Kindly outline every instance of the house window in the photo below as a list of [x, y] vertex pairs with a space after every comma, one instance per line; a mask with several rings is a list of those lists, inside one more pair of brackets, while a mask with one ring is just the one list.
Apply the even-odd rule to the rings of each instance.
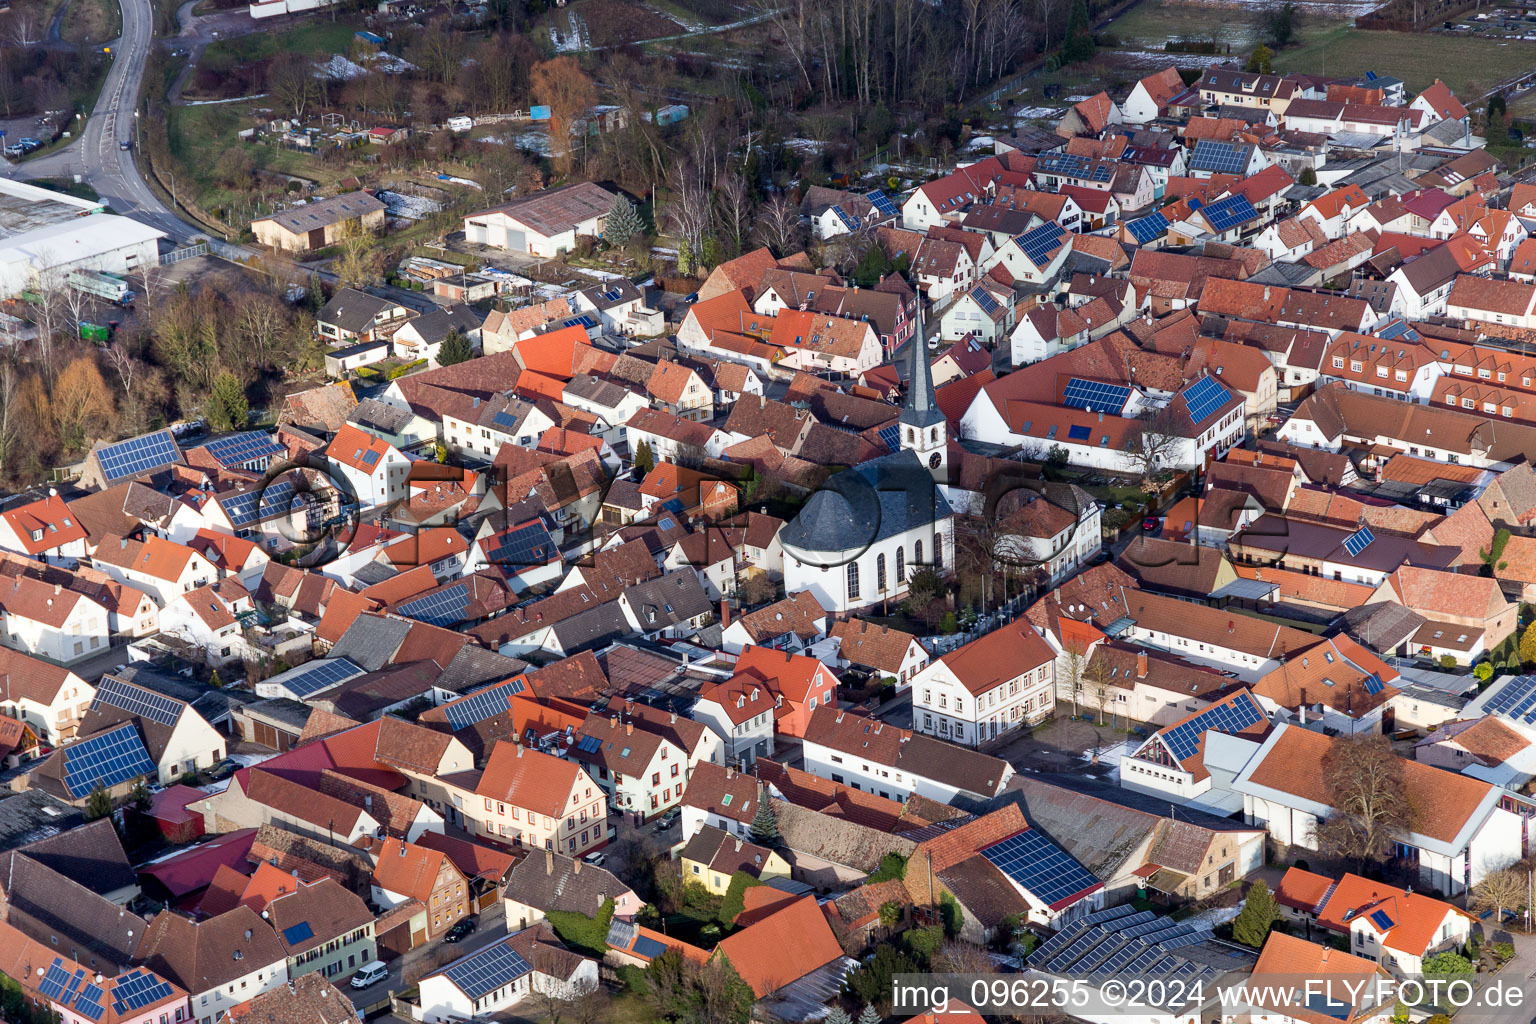
[[884, 553], [880, 553], [877, 557], [876, 563], [877, 575], [877, 591], [882, 592], [886, 589], [886, 561]]
[[860, 587], [858, 566], [856, 562], [850, 562], [847, 567], [847, 591], [849, 599], [857, 599], [860, 595]]
[[923, 549], [922, 540], [914, 541], [914, 552], [913, 561], [915, 565], [921, 565], [923, 562]]
[[898, 583], [905, 581], [905, 549], [899, 546], [896, 551], [895, 560], [895, 578]]

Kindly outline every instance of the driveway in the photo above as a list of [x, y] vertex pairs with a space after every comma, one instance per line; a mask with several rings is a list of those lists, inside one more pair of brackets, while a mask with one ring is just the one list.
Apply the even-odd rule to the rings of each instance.
[[[499, 902], [480, 915], [479, 928], [460, 943], [450, 944], [438, 939], [420, 946], [389, 962], [389, 976], [365, 989], [359, 990], [350, 987], [350, 976], [338, 976], [333, 982], [344, 990], [355, 1007], [362, 1009], [382, 1002], [390, 996], [414, 985], [420, 977], [455, 959], [482, 948], [507, 936], [505, 915]], [[411, 979], [407, 982], [403, 977], [408, 973]]]
[[[1123, 742], [1127, 737], [1125, 730], [1067, 717], [1071, 704], [1058, 705], [1058, 716], [1020, 735], [1002, 737], [982, 747], [983, 752], [1008, 760], [1016, 769], [1049, 772], [1091, 769], [1091, 765], [1082, 755], [1095, 749], [1108, 750]], [[1087, 714], [1091, 710], [1084, 704], [1080, 713]]]

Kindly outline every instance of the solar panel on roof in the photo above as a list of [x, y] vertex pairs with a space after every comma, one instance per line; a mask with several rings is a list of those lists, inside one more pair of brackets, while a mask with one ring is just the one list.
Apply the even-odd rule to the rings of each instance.
[[525, 689], [520, 679], [508, 684], [491, 687], [444, 706], [444, 713], [453, 729], [458, 730], [471, 726], [510, 709], [509, 698]]
[[877, 189], [866, 193], [865, 198], [882, 217], [895, 217], [898, 211], [894, 200], [882, 190]]
[[463, 581], [398, 605], [395, 610], [401, 615], [433, 625], [449, 627], [464, 621], [469, 602], [469, 582]]
[[635, 941], [633, 949], [637, 955], [650, 959], [654, 959], [662, 955], [667, 950], [665, 944], [647, 936], [638, 936]]
[[1486, 703], [1484, 711], [1493, 714], [1509, 714], [1517, 704], [1536, 693], [1536, 675], [1521, 675], [1512, 677], [1504, 683], [1497, 694]]
[[314, 933], [308, 921], [301, 922], [284, 929], [282, 933], [285, 943], [291, 946], [307, 940], [314, 937]]
[[1205, 375], [1185, 389], [1184, 396], [1186, 407], [1191, 418], [1197, 425], [1212, 415], [1232, 399], [1231, 392], [1213, 377]]
[[900, 423], [893, 423], [877, 431], [880, 440], [892, 453], [900, 447]]
[[1258, 214], [1245, 195], [1233, 195], [1207, 205], [1201, 211], [1206, 220], [1216, 231], [1223, 232], [1257, 218]]
[[1080, 378], [1070, 378], [1064, 390], [1062, 404], [1075, 408], [1097, 412], [1110, 412], [1116, 415], [1122, 414], [1131, 394], [1131, 388]]
[[1073, 440], [1086, 440], [1090, 439], [1091, 431], [1089, 427], [1084, 425], [1073, 425], [1069, 427], [1068, 435], [1068, 439]]
[[1054, 221], [1049, 221], [1019, 236], [1015, 240], [1021, 250], [1028, 259], [1038, 267], [1047, 263], [1052, 252], [1059, 247], [1066, 231]]
[[370, 449], [363, 454], [362, 459], [365, 465], [371, 467], [375, 465], [380, 457], [378, 452]]
[[585, 736], [578, 742], [577, 747], [578, 751], [589, 753], [596, 753], [601, 747], [601, 740], [595, 736]]
[[[227, 498], [221, 498], [220, 503], [232, 525], [238, 528], [247, 526], [253, 522], [286, 515], [291, 510], [294, 491], [292, 481], [278, 480], [261, 489], [249, 490]], [[261, 507], [258, 512], [258, 499]]]
[[180, 461], [180, 451], [170, 430], [164, 430], [116, 443], [99, 449], [95, 455], [107, 481], [114, 482], [144, 474]]
[[978, 286], [970, 291], [970, 296], [985, 313], [990, 316], [994, 315], [1001, 308], [994, 297], [982, 287]]
[[1240, 145], [1208, 139], [1197, 140], [1190, 164], [1191, 169], [1208, 171], [1216, 173], [1241, 174], [1246, 169], [1249, 153], [1248, 144]]
[[1369, 918], [1372, 923], [1384, 930], [1392, 928], [1394, 923], [1389, 914], [1382, 910], [1378, 910], [1371, 913]]
[[1144, 245], [1166, 233], [1170, 225], [1165, 215], [1159, 211], [1145, 217], [1126, 222], [1126, 226], [1138, 243]]
[[1348, 553], [1352, 556], [1357, 557], [1374, 541], [1374, 536], [1368, 526], [1363, 526], [1343, 540], [1343, 545]]
[[1211, 706], [1189, 720], [1160, 734], [1163, 742], [1176, 760], [1182, 762], [1197, 753], [1201, 735], [1210, 730], [1233, 734], [1265, 721], [1265, 714], [1251, 695], [1244, 693], [1236, 696], [1230, 701]]
[[1038, 900], [1051, 907], [1098, 886], [1098, 880], [1069, 855], [1035, 828], [1027, 830], [983, 849], [981, 854]]
[[210, 441], [201, 447], [223, 466], [243, 466], [254, 463], [260, 463], [262, 468], [274, 457], [285, 453], [286, 449], [275, 442], [272, 436], [263, 431], [249, 431]]
[[1365, 677], [1364, 685], [1368, 693], [1372, 695], [1378, 694], [1384, 689], [1384, 683], [1377, 674], [1373, 673]]
[[447, 966], [443, 971], [444, 975], [469, 998], [477, 999], [531, 972], [531, 966], [502, 940]]
[[304, 700], [322, 691], [364, 674], [365, 670], [347, 658], [335, 658], [311, 662], [287, 673], [280, 680], [281, 685], [297, 699]]
[[71, 977], [70, 973], [64, 969], [62, 960], [56, 957], [53, 962], [47, 969], [42, 980], [39, 984], [39, 990], [44, 997], [53, 1000], [60, 999]]
[[112, 998], [114, 1012], [120, 1015], [152, 1005], [170, 997], [173, 992], [172, 986], [151, 972], [140, 968], [118, 977], [113, 987]]
[[73, 796], [86, 796], [98, 785], [107, 788], [156, 771], [156, 765], [149, 756], [133, 723], [124, 724], [63, 748], [66, 787]]
[[487, 556], [494, 565], [520, 568], [547, 564], [558, 557], [558, 552], [551, 538], [541, 522], [536, 521], [508, 530], [489, 538], [485, 548]]
[[101, 987], [93, 983], [89, 983], [84, 986], [74, 1002], [74, 1008], [80, 1015], [92, 1020], [99, 1020], [103, 1014], [103, 999], [104, 993]]
[[594, 329], [598, 326], [598, 321], [589, 314], [582, 314], [564, 320], [561, 324], [562, 328], [566, 327], [579, 326], [589, 330]]
[[165, 726], [175, 726], [185, 705], [180, 702], [112, 676], [105, 676], [99, 681], [91, 707], [93, 711], [104, 706], [110, 706]]

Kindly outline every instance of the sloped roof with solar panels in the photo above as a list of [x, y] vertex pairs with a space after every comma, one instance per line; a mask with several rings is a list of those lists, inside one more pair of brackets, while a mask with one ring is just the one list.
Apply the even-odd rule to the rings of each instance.
[[1226, 142], [1210, 139], [1199, 139], [1188, 164], [1191, 171], [1206, 171], [1214, 173], [1245, 175], [1256, 148], [1255, 144]]
[[1133, 756], [1169, 767], [1176, 765], [1199, 779], [1206, 777], [1203, 760], [1205, 734], [1210, 731], [1259, 738], [1268, 730], [1268, 719], [1262, 707], [1247, 689], [1240, 690], [1156, 732], [1139, 747]]
[[171, 431], [166, 429], [98, 447], [88, 456], [99, 466], [102, 478], [106, 487], [155, 472], [184, 462], [181, 451]]

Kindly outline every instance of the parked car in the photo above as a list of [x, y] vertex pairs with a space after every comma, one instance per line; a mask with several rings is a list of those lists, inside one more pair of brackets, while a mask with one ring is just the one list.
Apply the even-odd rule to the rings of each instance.
[[606, 855], [600, 851], [593, 851], [583, 856], [583, 861], [594, 866], [600, 866], [606, 861]]
[[443, 938], [446, 943], [458, 943], [477, 929], [477, 921], [472, 917], [465, 917], [452, 926]]
[[1160, 519], [1154, 516], [1143, 518], [1142, 525], [1142, 530], [1149, 532], [1155, 532], [1160, 528], [1161, 524]]
[[119, 146], [120, 150], [127, 151], [133, 149], [133, 144], [131, 140], [125, 140], [120, 140]]
[[350, 987], [354, 989], [365, 989], [388, 977], [388, 967], [383, 961], [375, 960], [365, 964], [355, 973], [350, 982]]
[[680, 816], [680, 811], [675, 808], [663, 814], [656, 822], [655, 831], [660, 832], [666, 832], [675, 824]]
[[5, 155], [11, 157], [20, 157], [26, 155], [26, 149], [19, 144], [13, 144], [5, 147], [4, 151]]
[[208, 778], [216, 781], [224, 779], [234, 774], [240, 767], [240, 763], [227, 758], [213, 764], [207, 771]]

